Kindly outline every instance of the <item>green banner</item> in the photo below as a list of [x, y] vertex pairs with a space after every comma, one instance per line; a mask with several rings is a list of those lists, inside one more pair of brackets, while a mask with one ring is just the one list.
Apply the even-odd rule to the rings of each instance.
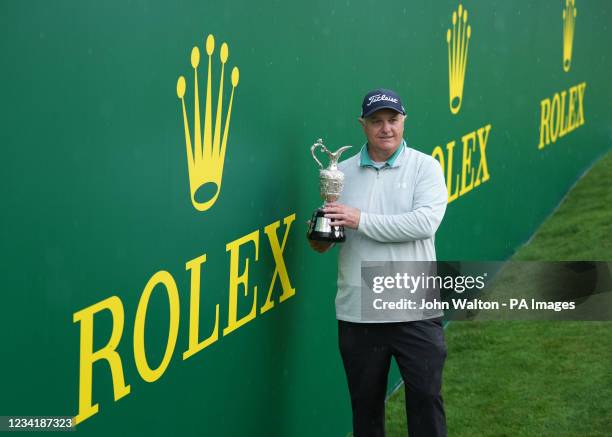
[[401, 95], [407, 110], [405, 137], [409, 146], [434, 156], [444, 168], [450, 203], [436, 238], [439, 259], [504, 260], [529, 237], [577, 179], [611, 144], [612, 108], [609, 3], [605, 1], [410, 1], [220, 2], [187, 0], [179, 2], [5, 2], [0, 8], [2, 154], [0, 236], [4, 303], [0, 312], [3, 345], [0, 414], [75, 416], [78, 432], [92, 435], [343, 436], [350, 430], [350, 403], [337, 345], [334, 305], [336, 253], [319, 255], [307, 248], [305, 223], [319, 203], [317, 168], [308, 149], [320, 137], [332, 149], [351, 143], [356, 154], [365, 140], [357, 120], [362, 96], [375, 87], [393, 88]]

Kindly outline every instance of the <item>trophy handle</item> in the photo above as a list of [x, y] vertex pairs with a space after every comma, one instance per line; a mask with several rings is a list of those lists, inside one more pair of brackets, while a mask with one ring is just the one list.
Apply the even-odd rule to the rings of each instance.
[[322, 139], [318, 139], [311, 147], [311, 154], [313, 158], [322, 170], [324, 168], [322, 164], [318, 159], [315, 154], [316, 148], [320, 148], [329, 155], [330, 155], [330, 153], [327, 148], [323, 145]]

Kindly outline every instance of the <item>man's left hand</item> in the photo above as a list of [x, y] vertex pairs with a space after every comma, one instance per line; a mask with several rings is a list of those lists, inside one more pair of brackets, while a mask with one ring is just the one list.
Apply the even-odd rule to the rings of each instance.
[[332, 219], [332, 224], [336, 226], [344, 226], [351, 229], [357, 229], [359, 225], [361, 211], [359, 209], [351, 207], [350, 206], [338, 203], [328, 203], [323, 209], [325, 213], [325, 217]]

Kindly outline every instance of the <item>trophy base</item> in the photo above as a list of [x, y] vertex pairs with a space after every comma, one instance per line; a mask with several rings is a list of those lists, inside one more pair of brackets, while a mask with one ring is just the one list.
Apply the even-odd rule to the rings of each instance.
[[331, 224], [331, 219], [324, 217], [325, 213], [322, 209], [317, 209], [313, 214], [310, 223], [308, 237], [310, 240], [331, 242], [334, 243], [340, 243], [346, 240], [344, 226], [335, 226]]

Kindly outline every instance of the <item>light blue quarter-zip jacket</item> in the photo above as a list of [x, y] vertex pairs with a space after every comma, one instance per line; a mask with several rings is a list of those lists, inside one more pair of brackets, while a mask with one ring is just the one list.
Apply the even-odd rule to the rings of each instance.
[[[408, 147], [403, 140], [401, 146], [379, 170], [371, 160], [367, 151], [367, 144], [363, 146], [360, 153], [340, 163], [339, 168], [345, 175], [344, 188], [338, 202], [360, 209], [361, 213], [358, 230], [346, 229], [346, 241], [340, 245], [336, 305], [337, 319], [354, 322], [370, 322], [374, 320], [362, 320], [361, 305], [361, 261], [436, 261], [434, 237], [445, 213], [448, 195], [441, 166], [433, 157]], [[410, 311], [406, 316], [405, 321], [420, 319]], [[436, 315], [428, 314], [427, 318], [442, 316], [442, 311]]]

